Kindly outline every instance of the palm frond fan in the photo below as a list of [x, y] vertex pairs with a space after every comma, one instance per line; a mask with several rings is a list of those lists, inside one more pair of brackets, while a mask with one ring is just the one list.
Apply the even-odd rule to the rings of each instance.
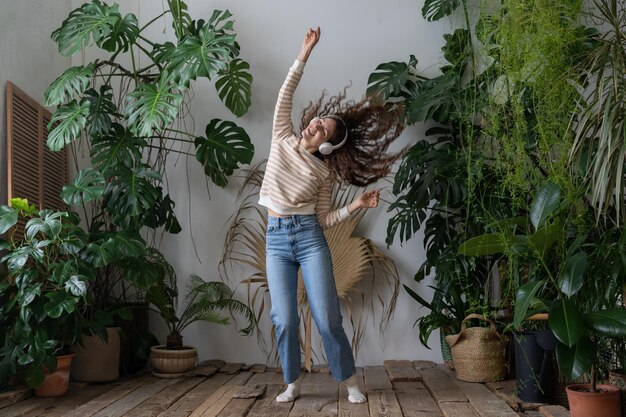
[[[399, 276], [394, 262], [367, 238], [352, 235], [366, 213], [363, 209], [349, 219], [324, 231], [331, 252], [338, 296], [348, 312], [347, 318], [352, 326], [353, 332], [351, 345], [356, 359], [369, 315], [378, 314], [373, 320], [379, 322], [379, 330], [381, 334], [394, 312], [399, 291]], [[248, 303], [260, 320], [265, 310], [268, 289], [265, 264], [265, 233], [267, 221], [267, 213], [265, 208], [256, 204], [264, 173], [265, 161], [246, 171], [245, 179], [238, 195], [241, 205], [235, 214], [231, 217], [232, 221], [227, 233], [224, 252], [220, 265], [220, 274], [223, 280], [239, 285], [245, 285], [247, 289]], [[312, 355], [317, 356], [311, 345], [311, 314], [301, 276], [299, 280], [298, 300], [301, 322], [301, 344], [305, 354], [305, 367], [311, 371]], [[355, 187], [342, 188], [334, 187], [332, 195], [333, 207], [343, 207], [351, 201], [359, 190]], [[257, 332], [259, 346], [267, 354], [277, 360], [275, 345], [274, 329], [272, 329], [271, 344], [269, 348], [261, 331]], [[233, 269], [236, 265], [252, 272], [242, 279], [234, 277]]]

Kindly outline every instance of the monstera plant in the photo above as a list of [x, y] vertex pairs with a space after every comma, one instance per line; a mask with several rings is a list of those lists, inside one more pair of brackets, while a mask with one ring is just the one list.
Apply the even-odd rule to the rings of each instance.
[[[174, 203], [163, 180], [170, 155], [192, 156], [200, 163], [210, 181], [223, 188], [236, 168], [251, 161], [254, 149], [246, 132], [232, 121], [213, 119], [207, 122], [203, 135], [186, 129], [193, 81], [203, 77], [213, 81], [222, 102], [237, 117], [244, 115], [250, 106], [252, 77], [247, 63], [240, 57], [231, 12], [215, 10], [205, 21], [192, 19], [183, 0], [169, 0], [162, 13], [141, 26], [135, 14], [122, 15], [117, 4], [111, 5], [95, 0], [75, 9], [52, 35], [62, 55], [70, 57], [89, 49], [97, 49], [98, 59], [69, 68], [50, 85], [45, 94], [45, 105], [57, 108], [48, 127], [47, 145], [54, 151], [67, 147], [88, 149], [92, 166], [78, 171], [72, 183], [64, 187], [62, 198], [69, 204], [83, 207], [91, 243], [98, 251], [92, 255], [99, 270], [90, 290], [94, 305], [111, 303], [112, 288], [118, 288], [118, 294], [140, 293], [160, 279], [147, 256], [143, 262], [141, 254], [146, 252], [146, 241], [140, 237], [163, 230], [172, 233], [179, 233], [181, 228], [174, 212]], [[171, 18], [175, 41], [150, 40], [146, 34], [149, 27]]]

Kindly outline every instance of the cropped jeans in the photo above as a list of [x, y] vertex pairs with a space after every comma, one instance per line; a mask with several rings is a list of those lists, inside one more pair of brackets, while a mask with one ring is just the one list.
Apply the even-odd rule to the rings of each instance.
[[301, 351], [298, 337], [299, 319], [297, 305], [298, 268], [302, 268], [302, 274], [313, 318], [321, 335], [325, 352], [333, 377], [340, 382], [355, 374], [355, 366], [351, 348], [342, 325], [342, 318], [333, 273], [332, 262], [328, 245], [315, 215], [293, 215], [286, 217], [268, 217], [268, 223], [266, 239], [266, 268], [272, 306], [270, 316], [275, 327], [278, 352], [281, 362], [285, 383], [292, 383], [299, 377], [301, 366]]

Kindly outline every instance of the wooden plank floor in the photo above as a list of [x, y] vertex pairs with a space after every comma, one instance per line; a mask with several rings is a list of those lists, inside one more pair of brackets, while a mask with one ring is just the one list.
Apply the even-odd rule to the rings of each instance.
[[274, 398], [284, 387], [281, 373], [261, 365], [223, 364], [217, 373], [206, 376], [196, 376], [173, 379], [161, 379], [148, 374], [107, 384], [72, 383], [68, 395], [57, 398], [24, 398], [23, 393], [14, 395], [16, 403], [7, 406], [7, 401], [0, 401], [0, 416], [14, 417], [23, 416], [42, 416], [109, 417], [124, 416], [147, 417], [245, 417], [445, 417], [516, 417], [525, 415], [513, 410], [505, 401], [481, 384], [464, 383], [456, 380], [453, 375], [442, 366], [425, 361], [386, 361], [384, 366], [367, 367], [357, 370], [368, 396], [368, 403], [352, 404], [348, 402], [346, 389], [334, 380], [326, 367], [304, 375], [301, 396], [293, 403], [277, 403]]

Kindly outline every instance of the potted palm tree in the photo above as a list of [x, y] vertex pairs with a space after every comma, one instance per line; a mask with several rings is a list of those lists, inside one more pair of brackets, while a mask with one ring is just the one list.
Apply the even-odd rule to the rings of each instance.
[[163, 265], [166, 278], [161, 285], [151, 287], [147, 293], [147, 298], [164, 320], [169, 331], [165, 345], [153, 346], [151, 349], [150, 360], [153, 367], [155, 376], [169, 378], [179, 376], [192, 369], [196, 366], [198, 358], [196, 347], [183, 345], [182, 331], [191, 324], [198, 321], [204, 321], [224, 325], [229, 324], [229, 317], [219, 312], [226, 311], [237, 313], [243, 316], [248, 326], [238, 331], [242, 334], [247, 335], [251, 333], [256, 325], [256, 317], [248, 306], [241, 302], [232, 298], [232, 291], [227, 285], [219, 281], [208, 282], [196, 275], [191, 275], [184, 298], [182, 309], [178, 313], [178, 293], [176, 276], [171, 266], [161, 257], [161, 264]]

